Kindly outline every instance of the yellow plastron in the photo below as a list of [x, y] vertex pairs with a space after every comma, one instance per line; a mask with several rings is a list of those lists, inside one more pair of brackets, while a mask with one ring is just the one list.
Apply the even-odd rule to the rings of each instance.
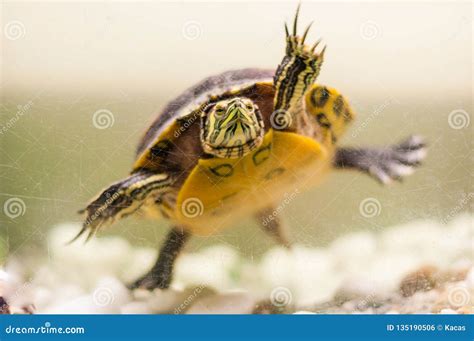
[[242, 158], [236, 159], [213, 158], [199, 160], [198, 165], [194, 168], [185, 182], [178, 196], [174, 219], [194, 234], [201, 235], [207, 235], [212, 234], [248, 215], [274, 204], [278, 205], [279, 201], [287, 194], [297, 190], [301, 192], [310, 186], [318, 183], [330, 165], [330, 158], [326, 148], [313, 139], [293, 133], [274, 131], [270, 129], [266, 134], [261, 146]]

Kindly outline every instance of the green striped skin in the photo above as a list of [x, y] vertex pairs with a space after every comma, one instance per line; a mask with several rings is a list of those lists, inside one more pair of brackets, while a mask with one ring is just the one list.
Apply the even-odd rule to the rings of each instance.
[[264, 131], [264, 127], [262, 117], [258, 107], [254, 102], [247, 98], [239, 97], [227, 100], [223, 100], [216, 103], [208, 114], [203, 113], [202, 117], [201, 142], [205, 152], [221, 158], [236, 158], [244, 156], [254, 149], [259, 147], [263, 139]]
[[87, 207], [79, 212], [87, 215], [82, 228], [70, 243], [74, 241], [88, 230], [88, 235], [86, 241], [93, 237], [100, 228], [114, 223], [116, 221], [133, 214], [149, 203], [147, 201], [151, 198], [158, 198], [168, 192], [173, 182], [172, 177], [166, 174], [155, 174], [143, 172], [133, 174], [126, 178], [111, 185], [100, 193], [96, 198], [91, 201]]
[[317, 41], [312, 47], [304, 44], [307, 35], [311, 24], [307, 27], [302, 37], [297, 36], [297, 26], [299, 11], [299, 5], [294, 19], [293, 34], [289, 34], [287, 27], [285, 23], [286, 37], [286, 52], [284, 57], [277, 69], [274, 79], [275, 94], [274, 101], [274, 112], [283, 112], [290, 116], [288, 121], [293, 123], [287, 129], [293, 131], [298, 131], [302, 124], [307, 122], [301, 123], [301, 116], [305, 114], [303, 107], [304, 97], [316, 79], [319, 74], [324, 57], [325, 47], [317, 54], [315, 50], [321, 41]]

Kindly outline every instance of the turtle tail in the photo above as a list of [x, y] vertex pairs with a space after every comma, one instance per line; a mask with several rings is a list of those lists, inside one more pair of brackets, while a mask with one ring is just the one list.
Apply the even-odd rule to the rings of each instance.
[[111, 224], [118, 220], [134, 213], [139, 210], [146, 201], [150, 198], [154, 198], [163, 193], [168, 191], [172, 183], [171, 177], [166, 174], [158, 174], [146, 172], [137, 172], [124, 179], [113, 184], [104, 190], [83, 209], [78, 212], [86, 215], [82, 228], [79, 232], [68, 244], [75, 241], [85, 233], [88, 232], [86, 242], [92, 238], [100, 228]]

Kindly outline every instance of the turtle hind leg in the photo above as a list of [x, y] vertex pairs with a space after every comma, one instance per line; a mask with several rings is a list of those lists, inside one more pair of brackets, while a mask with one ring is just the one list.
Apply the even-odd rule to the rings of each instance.
[[412, 173], [415, 167], [419, 165], [426, 155], [426, 145], [420, 136], [412, 136], [399, 144], [383, 148], [341, 148], [337, 149], [333, 165], [339, 169], [353, 169], [365, 172], [383, 184], [387, 184], [395, 180], [401, 181], [403, 177]]
[[99, 228], [109, 225], [118, 220], [134, 213], [139, 210], [149, 197], [157, 196], [170, 190], [172, 179], [166, 174], [158, 174], [143, 172], [137, 172], [124, 179], [113, 184], [104, 190], [93, 200], [89, 203], [87, 207], [79, 212], [86, 214], [82, 229], [70, 243], [76, 240], [85, 233], [88, 232], [87, 241], [97, 232]]
[[273, 207], [269, 207], [260, 211], [255, 214], [255, 218], [264, 231], [270, 235], [278, 244], [287, 248], [291, 248], [291, 243], [288, 238], [287, 231], [284, 227], [284, 225], [278, 215], [276, 214], [277, 210]]
[[164, 243], [160, 251], [156, 262], [150, 271], [128, 287], [131, 289], [141, 288], [151, 290], [156, 289], [154, 288], [166, 289], [170, 286], [172, 278], [174, 263], [180, 252], [191, 235], [182, 229], [175, 227], [168, 234]]

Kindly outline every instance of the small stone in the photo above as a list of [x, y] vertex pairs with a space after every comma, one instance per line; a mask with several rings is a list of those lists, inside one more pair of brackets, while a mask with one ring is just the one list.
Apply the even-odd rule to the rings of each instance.
[[127, 304], [125, 304], [122, 308], [121, 306], [120, 313], [123, 314], [149, 314], [153, 313], [149, 306], [146, 302], [131, 302]]
[[317, 314], [315, 313], [310, 311], [306, 311], [302, 310], [303, 311], [298, 311], [293, 314], [298, 315], [308, 315]]
[[402, 279], [400, 286], [400, 292], [404, 297], [408, 297], [419, 291], [428, 291], [432, 289], [436, 286], [436, 281], [434, 275], [438, 268], [431, 266], [424, 266], [418, 270], [409, 274]]
[[186, 314], [248, 314], [252, 313], [255, 303], [255, 299], [248, 294], [244, 293], [227, 293], [225, 294], [218, 294], [213, 296], [209, 296], [199, 299], [192, 303], [191, 307], [187, 310]]
[[440, 314], [457, 314], [457, 312], [452, 309], [448, 309], [450, 308], [446, 309], [442, 309], [440, 312]]

